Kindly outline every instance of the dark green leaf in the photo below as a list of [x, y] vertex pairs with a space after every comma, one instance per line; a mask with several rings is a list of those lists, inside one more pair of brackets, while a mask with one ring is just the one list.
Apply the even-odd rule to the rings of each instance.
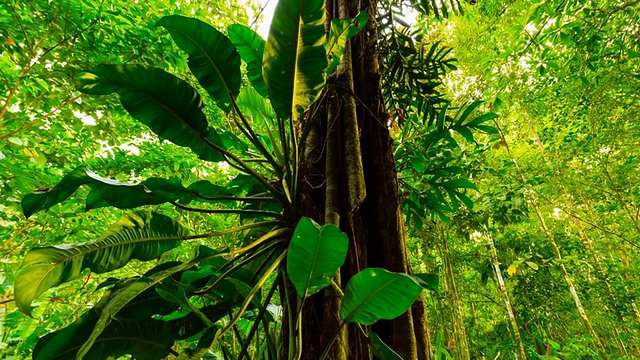
[[120, 182], [113, 179], [104, 178], [83, 167], [79, 167], [67, 174], [55, 187], [48, 191], [28, 194], [22, 200], [23, 213], [28, 217], [39, 211], [45, 210], [65, 200], [82, 185], [88, 185], [92, 190], [89, 194], [86, 201], [86, 210], [107, 206], [112, 206], [123, 209], [128, 209], [148, 205], [156, 205], [171, 201], [180, 201], [186, 203], [194, 199], [205, 200], [221, 196], [231, 195], [224, 187], [202, 180], [192, 184], [186, 189], [177, 178], [170, 179], [152, 178], [147, 179], [137, 184]]
[[472, 189], [478, 191], [480, 191], [479, 190], [476, 185], [472, 183], [469, 179], [465, 179], [461, 178], [462, 179], [455, 179], [447, 181], [440, 183], [441, 186], [451, 189], [462, 188]]
[[20, 310], [30, 316], [30, 307], [33, 300], [49, 288], [78, 277], [84, 268], [89, 268], [92, 272], [101, 273], [111, 271], [123, 266], [132, 259], [138, 259], [142, 261], [148, 261], [177, 246], [188, 234], [188, 230], [174, 220], [164, 215], [148, 212], [139, 211], [128, 214], [124, 216], [107, 230], [100, 239], [91, 242], [36, 248], [29, 251], [16, 275], [14, 289], [15, 299]]
[[230, 39], [237, 49], [241, 57], [247, 64], [247, 77], [257, 92], [262, 96], [267, 97], [267, 90], [262, 71], [262, 63], [264, 55], [265, 44], [265, 40], [253, 30], [241, 24], [233, 24], [228, 27], [228, 34]]
[[231, 96], [236, 97], [241, 86], [240, 56], [232, 42], [218, 30], [200, 20], [176, 15], [170, 15], [159, 20], [156, 25], [165, 27], [169, 32], [177, 45], [188, 54], [188, 66], [201, 85], [222, 109], [226, 110], [231, 102]]
[[374, 356], [381, 360], [403, 360], [401, 356], [399, 355], [379, 338], [379, 337], [374, 331], [369, 331], [368, 336], [370, 343], [371, 349]]
[[[85, 359], [98, 360], [117, 358], [124, 355], [132, 355], [134, 359], [147, 360], [156, 360], [168, 356], [170, 349], [174, 342], [168, 324], [162, 321], [153, 319], [137, 320], [120, 319], [111, 323], [97, 339], [86, 355]], [[52, 360], [75, 359], [77, 353], [81, 346], [88, 338], [99, 317], [97, 310], [91, 310], [67, 327], [49, 334], [40, 339], [34, 349], [33, 354], [33, 360]]]
[[415, 279], [417, 279], [417, 283], [425, 289], [435, 291], [437, 291], [439, 287], [439, 277], [437, 274], [427, 273], [422, 273], [420, 274], [416, 274], [410, 275]]
[[340, 313], [342, 319], [347, 322], [355, 322], [365, 325], [370, 325], [381, 319], [394, 319], [409, 309], [421, 293], [422, 288], [415, 279], [406, 274], [390, 272], [381, 268], [366, 268], [351, 278], [346, 287]]
[[79, 90], [88, 94], [99, 95], [107, 95], [115, 92], [119, 94], [121, 103], [131, 116], [148, 126], [155, 133], [162, 138], [166, 139], [177, 145], [191, 148], [201, 159], [211, 161], [223, 161], [224, 157], [210, 144], [222, 147], [221, 140], [215, 131], [209, 127], [205, 116], [201, 109], [202, 103], [200, 96], [189, 84], [161, 69], [136, 65], [99, 65], [91, 71], [86, 71], [79, 74], [78, 78], [81, 84]]
[[302, 217], [295, 229], [289, 247], [287, 258], [287, 273], [299, 296], [304, 297], [311, 296], [330, 284], [335, 274], [345, 261], [348, 248], [348, 237], [334, 225], [328, 224], [321, 226], [308, 217]]
[[269, 36], [265, 48], [265, 53], [263, 61], [263, 73], [270, 99], [275, 110], [279, 117], [297, 119], [300, 114], [304, 113], [319, 96], [325, 84], [325, 73], [327, 66], [326, 52], [324, 47], [325, 31], [324, 27], [325, 19], [325, 0], [310, 0], [303, 2], [295, 0], [282, 0], [277, 3], [274, 13]]

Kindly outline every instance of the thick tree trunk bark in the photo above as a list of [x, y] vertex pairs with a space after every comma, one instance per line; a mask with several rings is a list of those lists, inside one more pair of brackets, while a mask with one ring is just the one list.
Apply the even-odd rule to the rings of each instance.
[[[304, 120], [310, 130], [305, 143], [301, 145], [299, 212], [296, 216], [309, 216], [317, 221], [337, 224], [350, 238], [349, 253], [337, 279], [343, 288], [352, 276], [366, 267], [382, 267], [391, 271], [411, 273], [406, 245], [404, 222], [400, 207], [395, 159], [381, 92], [381, 75], [378, 56], [375, 22], [377, 11], [375, 0], [352, 2], [344, 0], [328, 0], [327, 5], [328, 19], [354, 17], [361, 10], [368, 11], [370, 20], [366, 27], [350, 43], [334, 78], [330, 82], [321, 99]], [[405, 360], [426, 360], [431, 359], [423, 296], [406, 313], [391, 321], [380, 321], [372, 326], [375, 332]], [[339, 300], [332, 289], [326, 290], [306, 300], [302, 312], [302, 345], [300, 359], [318, 359], [339, 327]], [[332, 347], [327, 359], [372, 359], [368, 340], [355, 325], [348, 325]], [[287, 344], [282, 344], [280, 357], [288, 360]], [[295, 297], [281, 294], [283, 302], [296, 303]], [[289, 330], [284, 328], [282, 339], [287, 339]]]

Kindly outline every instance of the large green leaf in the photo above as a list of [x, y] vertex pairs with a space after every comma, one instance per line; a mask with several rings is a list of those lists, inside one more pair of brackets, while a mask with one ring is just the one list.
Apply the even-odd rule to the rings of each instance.
[[427, 273], [422, 273], [418, 274], [414, 274], [410, 276], [415, 279], [419, 285], [421, 285], [425, 289], [433, 291], [438, 291], [439, 285], [439, 277], [437, 274]]
[[331, 284], [332, 278], [345, 261], [348, 249], [348, 236], [339, 230], [335, 225], [329, 224], [321, 226], [308, 217], [302, 217], [295, 229], [289, 247], [287, 257], [287, 273], [299, 296], [304, 297], [311, 296]]
[[115, 92], [119, 94], [121, 103], [131, 116], [148, 126], [153, 132], [177, 145], [191, 148], [202, 160], [215, 161], [221, 161], [225, 159], [210, 143], [223, 147], [217, 132], [208, 126], [208, 122], [201, 108], [202, 102], [199, 94], [188, 83], [161, 69], [137, 65], [108, 65], [104, 64], [96, 66], [92, 71], [81, 72], [78, 76], [80, 83], [79, 90], [87, 94], [100, 95], [107, 95]]
[[[155, 288], [151, 288], [141, 293], [125, 305], [117, 314], [119, 318], [136, 319], [141, 319], [150, 318], [154, 315], [167, 315], [173, 312], [179, 308], [178, 304], [163, 299], [158, 293]], [[127, 287], [139, 279], [139, 277], [133, 277], [120, 280], [115, 284], [111, 292], [116, 293]], [[163, 263], [162, 265], [168, 265], [168, 263]], [[150, 275], [149, 271], [146, 275]], [[178, 264], [173, 264], [174, 266]]]
[[169, 32], [177, 45], [188, 54], [188, 66], [201, 85], [212, 97], [221, 108], [226, 110], [231, 102], [231, 96], [237, 96], [241, 83], [241, 74], [240, 70], [241, 60], [237, 50], [231, 41], [218, 30], [202, 21], [177, 15], [170, 15], [159, 20], [156, 25], [165, 27]]
[[370, 347], [373, 355], [381, 360], [403, 360], [402, 357], [381, 340], [379, 336], [373, 331], [368, 331], [368, 337], [370, 341]]
[[175, 247], [188, 235], [188, 230], [174, 220], [164, 215], [143, 211], [139, 211], [125, 215], [108, 229], [100, 239], [84, 243], [35, 248], [29, 251], [16, 275], [14, 287], [15, 302], [24, 314], [31, 315], [30, 307], [33, 300], [45, 291], [52, 287], [78, 277], [83, 269], [89, 268], [92, 272], [101, 273], [111, 271], [123, 266], [132, 259], [138, 259], [142, 261], [150, 260]]
[[[153, 360], [164, 358], [169, 355], [169, 350], [173, 345], [174, 341], [169, 324], [160, 320], [151, 319], [137, 320], [119, 319], [110, 324], [97, 339], [92, 347], [86, 355], [84, 359], [99, 360], [104, 360], [130, 354], [133, 358], [142, 360], [146, 359]], [[82, 345], [88, 338], [92, 329], [99, 318], [98, 311], [92, 310], [82, 315], [77, 321], [67, 327], [49, 334], [41, 338], [33, 349], [33, 360], [52, 360], [75, 359], [78, 351]]]
[[364, 28], [368, 20], [368, 13], [365, 11], [361, 11], [354, 19], [332, 19], [329, 38], [326, 44], [325, 44], [329, 61], [329, 65], [327, 71], [327, 75], [330, 75], [333, 71], [340, 63], [348, 40], [354, 36]]
[[340, 313], [343, 320], [347, 322], [355, 322], [365, 325], [370, 325], [381, 319], [392, 319], [397, 317], [408, 310], [421, 293], [422, 287], [417, 281], [407, 274], [390, 272], [381, 268], [366, 268], [352, 277], [346, 287]]
[[264, 56], [265, 40], [253, 30], [241, 24], [233, 24], [228, 27], [228, 34], [231, 41], [236, 46], [241, 58], [247, 63], [247, 77], [257, 92], [266, 98], [268, 95], [262, 72], [262, 61]]
[[24, 214], [27, 218], [36, 212], [46, 210], [55, 205], [64, 201], [76, 191], [81, 185], [88, 185], [92, 190], [87, 197], [86, 204], [86, 210], [107, 206], [112, 206], [122, 209], [129, 209], [147, 205], [155, 205], [170, 201], [179, 201], [186, 202], [197, 198], [201, 200], [213, 199], [218, 196], [226, 196], [231, 195], [225, 188], [203, 180], [196, 182], [185, 188], [178, 179], [149, 178], [137, 184], [131, 183], [125, 183], [112, 179], [102, 177], [83, 167], [78, 167], [70, 172], [54, 187], [50, 190], [45, 192], [38, 192], [25, 195], [21, 203]]
[[282, 118], [290, 118], [297, 119], [299, 115], [305, 112], [318, 97], [325, 83], [325, 73], [327, 66], [326, 50], [324, 46], [325, 32], [324, 26], [325, 20], [325, 13], [324, 0], [309, 0], [302, 2], [298, 0], [280, 0], [276, 6], [271, 24], [269, 36], [266, 43], [263, 64], [263, 74], [271, 102], [277, 114]]
[[91, 334], [82, 346], [78, 352], [77, 359], [80, 360], [89, 352], [95, 342], [116, 316], [116, 314], [134, 299], [142, 293], [155, 286], [165, 279], [169, 277], [192, 267], [197, 263], [210, 258], [219, 257], [225, 255], [203, 246], [199, 246], [196, 250], [194, 257], [188, 262], [176, 265], [154, 273], [150, 275], [141, 277], [131, 284], [116, 291], [112, 291], [106, 299], [98, 320]]

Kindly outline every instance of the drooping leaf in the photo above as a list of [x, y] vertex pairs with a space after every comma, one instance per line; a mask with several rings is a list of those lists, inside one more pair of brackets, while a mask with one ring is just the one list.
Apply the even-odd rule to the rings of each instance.
[[122, 209], [129, 209], [147, 205], [155, 205], [164, 203], [168, 201], [180, 201], [185, 203], [195, 199], [205, 200], [214, 198], [218, 196], [226, 196], [231, 195], [225, 188], [205, 180], [198, 181], [185, 188], [178, 179], [149, 178], [139, 183], [126, 183], [102, 177], [83, 167], [78, 167], [69, 173], [54, 187], [50, 191], [27, 194], [23, 199], [21, 204], [26, 217], [30, 217], [34, 213], [48, 209], [53, 206], [64, 201], [82, 185], [88, 185], [92, 189], [86, 200], [86, 210], [107, 206], [112, 206]]
[[456, 179], [450, 180], [440, 183], [441, 186], [452, 189], [461, 188], [471, 189], [474, 190], [479, 191], [479, 190], [476, 185], [472, 183], [469, 179], [459, 178], [460, 179]]
[[[86, 355], [84, 359], [97, 360], [104, 360], [112, 358], [117, 358], [124, 355], [132, 355], [134, 359], [147, 360], [155, 360], [163, 358], [169, 355], [169, 351], [174, 342], [169, 325], [161, 320], [150, 319], [138, 320], [120, 319], [111, 323], [97, 339]], [[97, 310], [91, 310], [83, 315], [75, 322], [67, 327], [44, 336], [37, 342], [32, 355], [34, 360], [51, 360], [76, 359], [77, 352], [89, 336], [99, 317]]]
[[188, 235], [188, 230], [174, 220], [164, 215], [143, 211], [139, 211], [125, 215], [108, 229], [100, 239], [91, 242], [36, 248], [29, 251], [16, 275], [14, 290], [15, 300], [20, 310], [30, 316], [30, 307], [33, 300], [45, 291], [52, 287], [73, 279], [77, 278], [86, 267], [97, 274], [114, 270], [123, 266], [132, 259], [138, 259], [142, 261], [150, 260], [175, 247]]
[[264, 56], [265, 40], [253, 30], [241, 24], [233, 24], [228, 27], [228, 34], [231, 41], [236, 47], [242, 59], [247, 65], [247, 76], [253, 87], [260, 95], [267, 97], [268, 95], [262, 72], [262, 60]]
[[421, 273], [417, 274], [410, 275], [415, 279], [416, 279], [418, 284], [422, 286], [423, 288], [428, 290], [437, 291], [439, 287], [439, 277], [437, 274], [425, 273]]
[[200, 20], [176, 15], [172, 15], [161, 18], [155, 26], [162, 26], [168, 30], [177, 45], [188, 54], [188, 66], [201, 85], [224, 111], [231, 102], [231, 96], [236, 97], [239, 91], [241, 83], [241, 74], [240, 69], [241, 61], [237, 49], [225, 35], [210, 25]]
[[202, 336], [201, 336], [195, 349], [186, 349], [178, 356], [176, 360], [196, 360], [213, 358], [214, 359], [222, 359], [213, 354], [209, 357], [210, 349], [215, 339], [218, 329], [215, 325], [214, 327], [207, 328]]
[[324, 45], [325, 29], [324, 31], [325, 13], [324, 0], [310, 0], [303, 2], [295, 0], [283, 0], [278, 2], [275, 9], [268, 39], [266, 43], [263, 64], [263, 74], [271, 102], [279, 117], [297, 119], [300, 114], [304, 113], [319, 96], [325, 83], [325, 73], [327, 66], [326, 51]]
[[332, 19], [329, 38], [325, 45], [329, 63], [327, 70], [327, 76], [331, 74], [341, 61], [346, 46], [346, 42], [363, 29], [368, 20], [368, 13], [365, 11], [361, 11], [354, 19]]
[[82, 346], [78, 352], [77, 359], [82, 360], [83, 358], [91, 348], [96, 340], [115, 317], [117, 313], [139, 295], [169, 277], [175, 275], [193, 267], [197, 263], [225, 255], [225, 253], [218, 252], [205, 246], [198, 246], [195, 251], [193, 258], [187, 262], [178, 264], [156, 272], [150, 272], [128, 286], [121, 289], [117, 292], [112, 292], [104, 302], [100, 316], [91, 334]]
[[370, 345], [373, 355], [382, 360], [403, 360], [401, 356], [399, 355], [379, 338], [379, 337], [374, 331], [368, 331], [368, 337], [370, 341]]
[[[167, 315], [175, 311], [179, 308], [178, 304], [166, 300], [159, 295], [155, 288], [150, 288], [141, 293], [125, 305], [118, 313], [118, 317], [133, 319], [140, 319], [149, 318], [155, 315]], [[137, 280], [137, 278], [130, 278], [115, 285], [113, 291], [117, 292], [127, 287], [133, 282]]]
[[209, 161], [223, 161], [224, 157], [210, 144], [222, 147], [222, 143], [215, 130], [209, 127], [207, 120], [201, 108], [203, 104], [198, 93], [188, 83], [161, 69], [137, 65], [108, 65], [104, 64], [96, 66], [92, 71], [81, 72], [78, 76], [80, 83], [79, 90], [85, 93], [95, 95], [106, 95], [116, 92], [120, 97], [121, 103], [131, 116], [148, 126], [155, 133], [162, 138], [166, 139], [179, 146], [188, 147], [202, 159]]
[[311, 296], [331, 284], [333, 277], [345, 261], [348, 248], [348, 237], [334, 225], [328, 224], [321, 226], [308, 217], [302, 217], [295, 229], [289, 247], [287, 258], [287, 272], [290, 279], [300, 297]]
[[464, 122], [467, 118], [477, 107], [483, 103], [483, 101], [479, 100], [477, 100], [467, 106], [466, 106], [464, 111], [461, 115], [456, 122], [456, 125], [460, 125], [464, 123]]
[[243, 87], [240, 91], [240, 93], [236, 101], [243, 114], [248, 115], [255, 119], [275, 119], [276, 115], [268, 100], [262, 96], [254, 89], [250, 87]]
[[155, 288], [156, 290], [161, 297], [166, 300], [180, 305], [184, 309], [188, 309], [199, 317], [208, 326], [213, 326], [213, 323], [201, 312], [199, 308], [193, 305], [189, 300], [188, 292], [195, 290], [192, 285], [185, 285], [176, 283], [172, 280], [169, 281], [165, 280]]
[[421, 293], [422, 288], [417, 281], [407, 274], [390, 272], [381, 268], [366, 268], [349, 279], [346, 287], [340, 313], [342, 319], [346, 322], [355, 322], [365, 325], [370, 325], [381, 319], [394, 319], [409, 309]]

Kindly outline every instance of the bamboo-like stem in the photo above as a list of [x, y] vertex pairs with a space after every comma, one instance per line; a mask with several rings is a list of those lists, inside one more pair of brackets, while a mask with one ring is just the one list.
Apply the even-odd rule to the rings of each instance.
[[498, 287], [505, 303], [513, 333], [518, 344], [519, 353], [520, 359], [527, 359], [524, 346], [517, 322], [515, 318], [515, 314], [511, 303], [499, 265], [497, 252], [493, 238], [489, 230], [485, 228], [486, 234], [490, 247], [493, 265], [498, 281]]
[[[568, 288], [584, 325], [594, 341], [597, 351], [607, 360], [608, 356], [603, 352], [603, 345], [596, 331], [595, 331], [583, 306], [575, 286], [565, 266], [560, 249], [551, 231], [547, 225], [545, 218], [540, 209], [537, 199], [532, 191], [527, 191], [530, 202], [537, 216], [543, 231], [548, 241], [552, 248]], [[523, 185], [528, 188], [527, 180], [520, 168], [517, 162], [513, 157], [510, 146], [498, 121], [494, 118], [494, 123], [499, 133], [501, 139], [509, 155], [512, 159], [515, 169]]]
[[462, 310], [459, 299], [454, 277], [453, 268], [450, 257], [450, 251], [448, 246], [447, 235], [443, 227], [441, 227], [440, 231], [443, 248], [445, 267], [453, 302], [452, 307], [452, 315], [454, 326], [455, 337], [457, 340], [456, 349], [457, 347], [458, 358], [464, 360], [470, 360], [470, 356], [467, 337], [463, 320]]

